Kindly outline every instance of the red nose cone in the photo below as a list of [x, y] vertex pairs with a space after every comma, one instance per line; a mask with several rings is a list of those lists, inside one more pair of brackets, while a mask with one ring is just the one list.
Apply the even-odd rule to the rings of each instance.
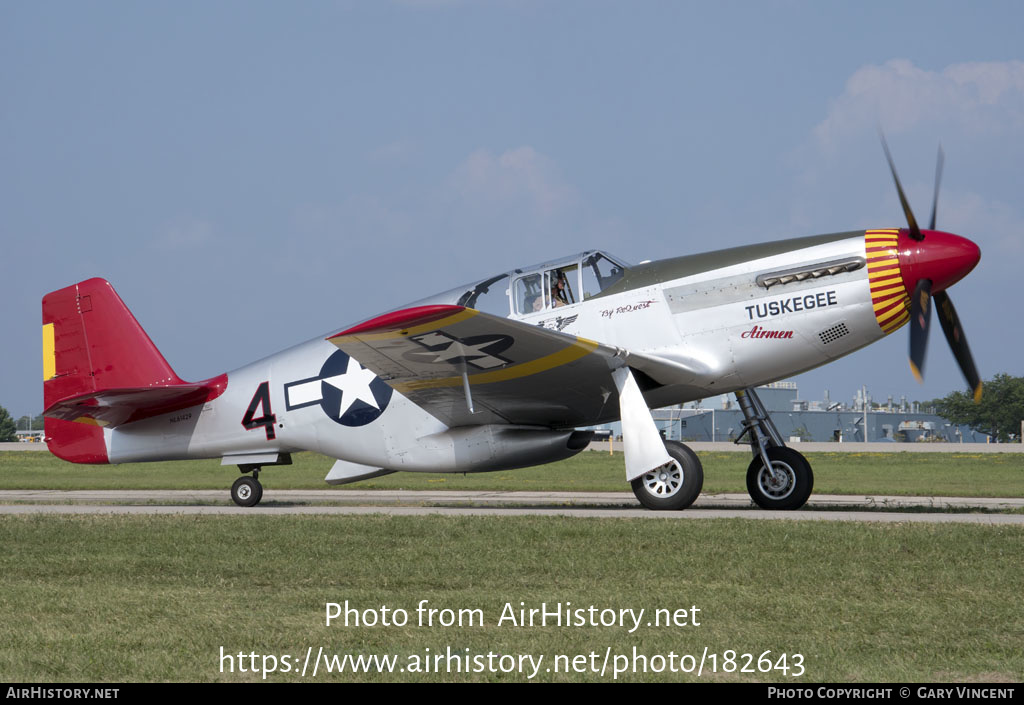
[[917, 241], [911, 238], [907, 229], [900, 229], [898, 240], [898, 255], [902, 277], [908, 294], [912, 294], [919, 280], [928, 278], [932, 283], [931, 290], [933, 294], [948, 288], [965, 276], [975, 267], [980, 259], [980, 250], [976, 244], [965, 238], [953, 234], [940, 231], [922, 230], [923, 240]]

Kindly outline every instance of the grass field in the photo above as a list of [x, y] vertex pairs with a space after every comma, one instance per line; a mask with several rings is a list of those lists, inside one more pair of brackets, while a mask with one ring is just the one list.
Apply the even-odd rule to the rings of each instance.
[[[614, 666], [626, 667], [618, 680], [695, 680], [697, 675], [665, 671], [666, 658], [717, 653], [715, 673], [707, 661], [701, 680], [804, 682], [1003, 682], [1024, 680], [1024, 611], [1020, 599], [1024, 530], [1018, 527], [729, 520], [576, 519], [547, 517], [376, 517], [0, 516], [0, 675], [9, 682], [261, 681], [251, 668], [289, 657], [289, 673], [271, 673], [266, 680], [314, 680], [297, 674], [307, 649], [333, 655], [395, 655], [397, 669], [450, 648], [461, 657], [542, 657], [536, 680], [611, 681]], [[817, 492], [1024, 497], [1024, 458], [1018, 455], [814, 454]], [[94, 467], [73, 466], [41, 453], [0, 453], [0, 488], [224, 488], [238, 473], [213, 461]], [[398, 474], [351, 487], [564, 490], [626, 490], [621, 456], [587, 453], [545, 468], [465, 476]], [[645, 610], [642, 626], [521, 627], [496, 624], [506, 603], [518, 606], [571, 602], [573, 607]], [[456, 673], [325, 673], [321, 663], [316, 681], [524, 681], [534, 669], [525, 661], [523, 671]], [[321, 488], [331, 460], [301, 453], [293, 466], [267, 469], [261, 478], [269, 488]], [[360, 610], [405, 609], [411, 623], [401, 627], [324, 625], [325, 604], [348, 601]], [[704, 453], [708, 492], [744, 492], [745, 454]], [[437, 608], [479, 610], [482, 625], [418, 627], [416, 608], [422, 599]], [[688, 609], [697, 606], [699, 626], [645, 626], [654, 609]], [[788, 670], [757, 671], [759, 657], [768, 650], [774, 667], [786, 653]], [[660, 672], [634, 672], [633, 648]], [[576, 672], [568, 665], [600, 669], [608, 653], [607, 673]], [[740, 655], [736, 661], [723, 660], [730, 649]]]
[[[0, 672], [7, 681], [259, 681], [261, 674], [221, 672], [221, 653], [293, 658], [296, 670], [308, 648], [341, 655], [395, 654], [404, 667], [412, 656], [442, 653], [545, 656], [537, 680], [611, 681], [613, 660], [606, 674], [546, 672], [557, 655], [606, 655], [648, 655], [719, 653], [717, 674], [707, 664], [701, 680], [805, 682], [1018, 681], [1024, 678], [1024, 622], [1019, 599], [1024, 532], [1017, 528], [929, 525], [865, 525], [717, 520], [677, 522], [551, 518], [347, 517], [32, 517], [0, 517]], [[496, 624], [505, 603], [530, 607], [563, 602], [582, 607], [646, 610], [699, 608], [699, 626], [642, 626], [633, 633], [619, 626], [523, 627]], [[325, 626], [325, 603], [347, 601], [359, 609], [402, 608], [411, 615], [405, 627]], [[322, 665], [316, 681], [526, 680], [528, 673], [412, 674], [408, 673], [326, 674]], [[418, 627], [415, 609], [422, 599], [437, 608], [480, 610], [482, 625]], [[721, 659], [727, 650], [759, 656], [770, 650], [773, 666], [785, 652], [790, 672], [738, 673]], [[619, 680], [695, 680], [695, 675], [626, 673]], [[268, 680], [303, 680], [295, 672], [269, 675]], [[805, 674], [793, 678], [798, 653]]]
[[[1024, 497], [1024, 454], [914, 453], [808, 453], [815, 475], [815, 492], [835, 494], [880, 494], [933, 496]], [[0, 489], [227, 489], [239, 474], [233, 466], [222, 467], [217, 460], [93, 466], [72, 465], [43, 452], [1, 452], [0, 457]], [[611, 456], [603, 452], [584, 452], [566, 461], [536, 468], [467, 475], [400, 473], [341, 487], [337, 489], [431, 489], [627, 491], [622, 454]], [[266, 468], [260, 479], [268, 489], [328, 489], [323, 480], [333, 461], [311, 452], [294, 455], [294, 465]], [[711, 452], [700, 454], [705, 468], [705, 493], [746, 492], [745, 475], [750, 458], [746, 453]]]

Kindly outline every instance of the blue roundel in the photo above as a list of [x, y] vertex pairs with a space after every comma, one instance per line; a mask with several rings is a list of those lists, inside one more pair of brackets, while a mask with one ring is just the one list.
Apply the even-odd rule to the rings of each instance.
[[391, 400], [393, 389], [345, 352], [338, 349], [326, 360], [320, 372], [322, 398], [320, 404], [326, 415], [337, 423], [351, 427], [363, 426], [375, 420], [384, 412]]

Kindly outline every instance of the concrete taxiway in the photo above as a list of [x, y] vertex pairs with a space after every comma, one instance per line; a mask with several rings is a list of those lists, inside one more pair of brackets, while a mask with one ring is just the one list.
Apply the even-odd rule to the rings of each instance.
[[232, 504], [225, 490], [0, 490], [0, 514], [149, 514], [270, 516], [281, 515], [360, 515], [364, 514], [478, 516], [542, 515], [602, 518], [688, 519], [707, 518], [729, 518], [879, 522], [974, 523], [1024, 526], [1024, 499], [825, 495], [814, 495], [804, 509], [794, 512], [767, 511], [755, 508], [746, 494], [702, 495], [692, 507], [682, 512], [655, 512], [641, 508], [632, 493], [612, 492], [503, 492], [499, 491], [266, 490], [261, 505], [247, 509]]

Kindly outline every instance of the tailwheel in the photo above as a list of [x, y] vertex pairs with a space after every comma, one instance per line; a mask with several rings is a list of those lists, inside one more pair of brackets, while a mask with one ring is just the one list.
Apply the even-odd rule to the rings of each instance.
[[767, 470], [760, 454], [755, 455], [748, 468], [747, 475], [747, 488], [752, 499], [760, 508], [776, 510], [797, 510], [805, 504], [813, 489], [813, 475], [810, 465], [804, 456], [798, 452], [787, 447], [770, 447], [765, 450], [772, 467], [771, 471]]
[[658, 510], [681, 510], [690, 506], [699, 495], [703, 485], [703, 468], [696, 454], [688, 447], [676, 441], [665, 441], [665, 447], [672, 460], [667, 464], [648, 472], [632, 481], [633, 492], [642, 505], [649, 509]]
[[233, 501], [239, 506], [248, 507], [254, 506], [260, 502], [263, 494], [263, 488], [257, 477], [253, 476], [243, 475], [234, 482], [231, 489], [231, 496]]

